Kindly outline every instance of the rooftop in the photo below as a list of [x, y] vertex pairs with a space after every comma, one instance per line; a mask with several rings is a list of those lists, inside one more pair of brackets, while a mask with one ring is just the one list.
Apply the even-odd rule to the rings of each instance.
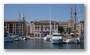
[[16, 20], [4, 20], [4, 22], [22, 22], [24, 21]]
[[59, 22], [59, 24], [68, 25], [68, 22]]
[[[49, 24], [50, 22], [50, 20], [41, 20], [39, 21], [30, 21], [31, 23], [38, 24]], [[51, 19], [51, 23], [54, 24], [54, 21], [56, 25], [57, 24], [59, 23], [57, 22], [52, 20]], [[29, 22], [28, 21], [28, 23], [29, 23]]]

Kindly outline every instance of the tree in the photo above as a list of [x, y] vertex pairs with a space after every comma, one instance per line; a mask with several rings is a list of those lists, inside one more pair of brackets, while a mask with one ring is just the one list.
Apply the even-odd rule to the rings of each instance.
[[66, 30], [69, 35], [71, 31], [71, 27], [68, 27]]
[[63, 33], [65, 31], [63, 27], [62, 26], [58, 26], [58, 31], [59, 33]]

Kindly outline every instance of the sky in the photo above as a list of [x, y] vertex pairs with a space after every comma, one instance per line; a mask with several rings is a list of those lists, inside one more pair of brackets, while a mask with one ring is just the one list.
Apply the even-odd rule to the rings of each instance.
[[[57, 21], [66, 21], [70, 20], [70, 10], [72, 6], [72, 13], [74, 14], [74, 5], [76, 4], [4, 4], [4, 20], [19, 20], [20, 19], [19, 15], [20, 17], [20, 14], [24, 13], [25, 19], [26, 21], [30, 21], [37, 20], [37, 21], [42, 20], [49, 20], [50, 19], [49, 16], [49, 7], [51, 7], [51, 19]], [[84, 19], [84, 4], [78, 4], [76, 5], [77, 9], [76, 7], [77, 11], [77, 15], [78, 13], [77, 19], [78, 17], [77, 21], [81, 21], [80, 20]], [[73, 16], [72, 20], [73, 18], [74, 20], [74, 15]]]

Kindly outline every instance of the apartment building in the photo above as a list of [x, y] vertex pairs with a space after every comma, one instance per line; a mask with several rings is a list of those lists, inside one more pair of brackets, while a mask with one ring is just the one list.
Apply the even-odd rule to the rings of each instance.
[[25, 36], [26, 34], [26, 23], [25, 18], [23, 13], [21, 16], [21, 19], [19, 20], [4, 20], [4, 26], [6, 29], [8, 31], [14, 35]]

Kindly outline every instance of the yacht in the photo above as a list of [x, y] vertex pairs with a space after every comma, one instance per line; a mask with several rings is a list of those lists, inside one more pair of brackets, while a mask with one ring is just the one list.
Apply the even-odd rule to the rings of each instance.
[[49, 41], [51, 39], [52, 35], [46, 35], [43, 39], [47, 41]]
[[65, 39], [62, 41], [65, 43], [77, 43], [75, 44], [80, 43], [80, 37], [75, 38]]
[[79, 38], [78, 34], [72, 33], [70, 35], [71, 38], [67, 38], [62, 41], [65, 43], [80, 43], [80, 36]]
[[8, 31], [4, 31], [4, 42], [13, 41], [14, 41], [15, 37], [10, 33]]
[[24, 37], [18, 37], [14, 40], [17, 41], [26, 40], [26, 38]]
[[57, 43], [55, 44], [62, 43], [63, 43], [63, 39], [61, 34], [59, 33], [54, 33], [52, 36], [51, 40], [50, 38], [51, 43]]

